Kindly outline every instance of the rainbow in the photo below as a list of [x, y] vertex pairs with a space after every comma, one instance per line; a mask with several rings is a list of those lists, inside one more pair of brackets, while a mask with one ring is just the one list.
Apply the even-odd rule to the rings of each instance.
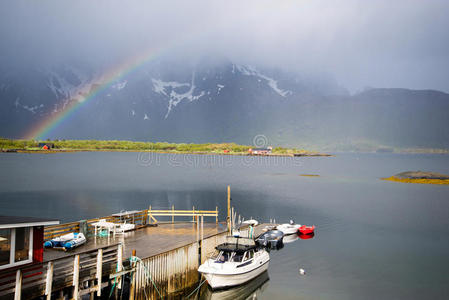
[[105, 72], [102, 76], [91, 82], [79, 88], [75, 93], [76, 95], [66, 100], [71, 100], [67, 106], [58, 111], [51, 113], [38, 123], [31, 128], [24, 136], [25, 139], [41, 140], [48, 136], [52, 131], [82, 107], [84, 106], [92, 99], [114, 83], [143, 65], [157, 58], [167, 51], [167, 47], [161, 47], [159, 48], [152, 48], [144, 54], [136, 56]]

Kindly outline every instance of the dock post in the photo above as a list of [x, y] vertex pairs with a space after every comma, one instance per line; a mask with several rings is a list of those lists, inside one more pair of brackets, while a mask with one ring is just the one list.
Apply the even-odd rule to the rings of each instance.
[[[117, 271], [118, 273], [122, 271], [123, 270], [122, 266], [123, 256], [123, 247], [121, 243], [118, 245], [117, 256]], [[117, 279], [117, 289], [121, 289], [122, 287], [122, 279], [120, 275]]]
[[231, 231], [230, 216], [230, 202], [231, 200], [230, 195], [231, 191], [230, 189], [230, 185], [228, 185], [227, 188], [227, 224], [229, 235], [233, 234], [232, 233]]
[[102, 282], [102, 273], [103, 255], [103, 249], [98, 249], [97, 259], [96, 274], [98, 284], [97, 295], [99, 297], [101, 296]]
[[52, 289], [53, 273], [53, 262], [49, 261], [47, 265], [46, 284], [45, 294], [47, 300], [51, 300]]
[[193, 205], [192, 212], [192, 222], [195, 222], [195, 208]]
[[174, 223], [174, 205], [172, 205], [172, 223]]
[[16, 278], [15, 289], [14, 300], [20, 300], [21, 298], [22, 279], [22, 273], [20, 269], [16, 271]]
[[73, 298], [76, 300], [80, 299], [79, 298], [79, 259], [80, 259], [79, 255], [75, 255], [74, 259], [73, 272], [73, 284], [72, 282], [73, 288]]
[[201, 217], [201, 244], [204, 238], [204, 219], [202, 214]]
[[196, 220], [197, 228], [196, 233], [197, 231], [197, 241], [199, 244], [200, 236], [199, 229], [200, 231], [199, 222], [199, 216], [196, 216]]
[[215, 211], [216, 215], [216, 224], [218, 224], [218, 208], [216, 205], [216, 213]]
[[232, 236], [232, 232], [234, 228], [235, 224], [234, 208], [233, 206], [231, 209], [231, 234]]
[[[136, 270], [134, 270], [131, 274], [132, 277], [130, 281], [130, 289], [129, 298], [130, 300], [134, 300], [135, 298], [135, 290], [136, 274]], [[136, 256], [136, 251], [134, 248], [132, 251], [132, 256], [131, 269], [135, 268], [136, 266], [136, 260], [134, 259]]]

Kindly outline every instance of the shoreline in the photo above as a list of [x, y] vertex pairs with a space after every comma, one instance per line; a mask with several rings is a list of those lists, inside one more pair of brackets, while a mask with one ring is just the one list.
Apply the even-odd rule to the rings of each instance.
[[180, 154], [203, 155], [220, 155], [224, 156], [228, 155], [233, 156], [242, 156], [265, 157], [334, 157], [335, 155], [324, 153], [313, 152], [307, 153], [297, 153], [291, 154], [275, 153], [263, 155], [251, 155], [245, 152], [223, 153], [214, 152], [188, 151], [184, 152], [176, 151], [150, 150], [126, 149], [56, 149], [45, 150], [37, 149], [1, 149], [1, 153], [15, 153], [38, 154], [49, 154], [64, 153], [87, 152], [135, 152], [150, 153], [173, 154]]

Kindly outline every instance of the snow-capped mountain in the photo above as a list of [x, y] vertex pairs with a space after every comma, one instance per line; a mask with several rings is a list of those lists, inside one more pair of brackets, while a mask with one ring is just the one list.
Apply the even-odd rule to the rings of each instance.
[[[333, 80], [320, 75], [314, 76], [269, 69], [222, 60], [218, 62], [203, 61], [193, 64], [163, 61], [156, 61], [144, 65], [106, 84], [102, 71], [79, 65], [66, 65], [55, 68], [33, 68], [0, 74], [0, 96], [2, 108], [0, 114], [0, 136], [19, 138], [25, 135], [34, 126], [50, 116], [74, 106], [79, 107], [50, 132], [47, 138], [114, 139], [147, 140], [182, 142], [223, 142], [232, 141], [250, 145], [254, 136], [264, 134], [272, 144], [293, 145], [311, 144], [325, 146], [331, 144], [351, 144], [356, 140], [368, 140], [382, 145], [411, 147], [424, 145], [428, 147], [449, 147], [449, 130], [440, 128], [448, 123], [447, 113], [449, 95], [438, 92], [414, 91], [389, 89], [384, 92], [367, 91], [351, 96]], [[426, 135], [422, 129], [410, 131], [404, 122], [413, 118], [419, 120], [419, 114], [425, 112], [432, 113], [436, 110], [436, 118], [426, 121], [426, 130], [440, 133]], [[425, 106], [426, 101], [433, 101], [434, 106]], [[411, 99], [407, 104], [403, 98]]]

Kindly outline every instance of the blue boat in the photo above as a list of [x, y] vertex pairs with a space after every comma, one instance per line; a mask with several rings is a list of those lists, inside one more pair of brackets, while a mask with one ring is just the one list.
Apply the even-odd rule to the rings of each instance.
[[63, 235], [59, 237], [52, 239], [48, 241], [45, 241], [44, 246], [46, 248], [53, 248], [58, 249], [69, 250], [77, 247], [85, 243], [86, 243], [86, 239], [83, 233], [68, 233], [70, 234]]

